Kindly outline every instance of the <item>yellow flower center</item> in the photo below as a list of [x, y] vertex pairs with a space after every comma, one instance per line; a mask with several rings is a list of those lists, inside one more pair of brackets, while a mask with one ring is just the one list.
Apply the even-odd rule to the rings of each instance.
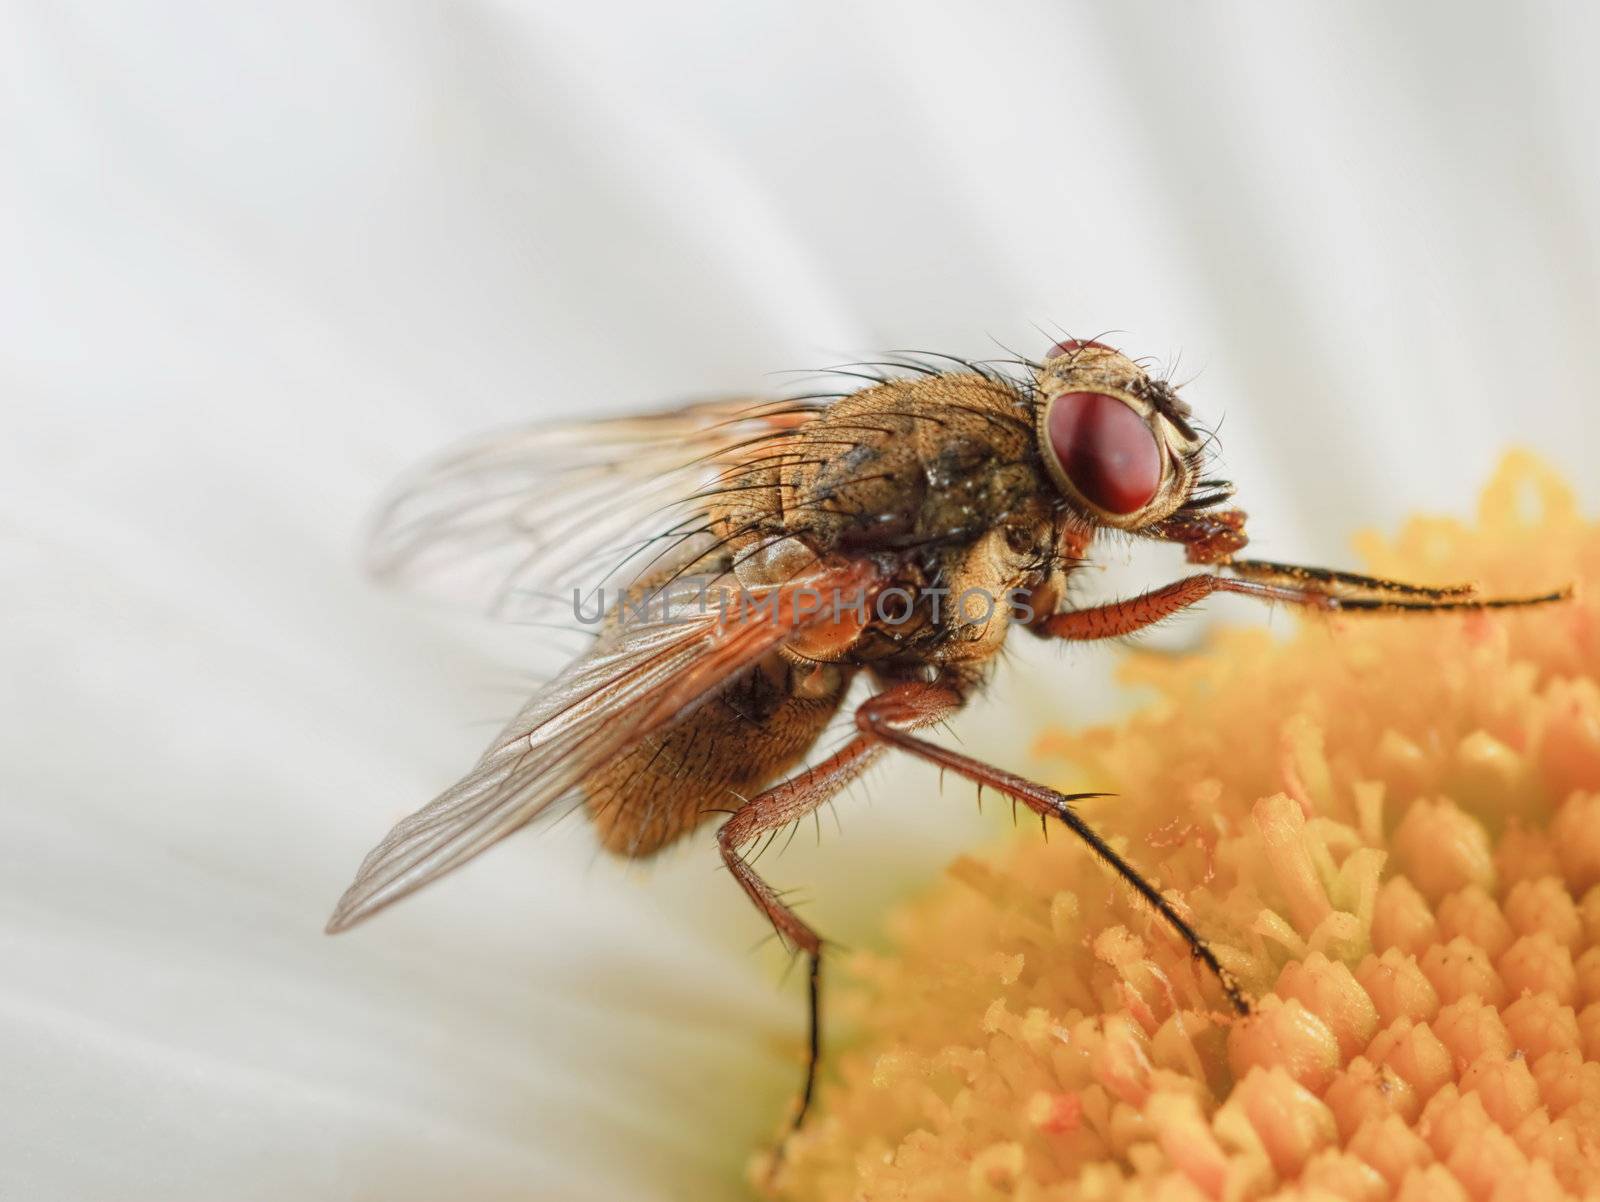
[[1258, 1003], [1251, 1018], [1232, 1018], [1202, 966], [1064, 830], [1012, 839], [995, 856], [960, 858], [941, 882], [894, 917], [892, 954], [853, 957], [854, 1041], [835, 1058], [815, 1115], [790, 1143], [771, 1191], [785, 1199], [1223, 1199], [1260, 1197], [1546, 1199], [1600, 1191], [1600, 621], [1600, 527], [1580, 520], [1568, 490], [1528, 456], [1511, 455], [1485, 493], [1476, 525], [1416, 518], [1396, 541], [1361, 540], [1372, 568], [1387, 575], [1525, 594], [1577, 582], [1576, 600], [1519, 613], [1305, 620], [1286, 641], [1261, 630], [1227, 632], [1196, 657], [1133, 659], [1126, 674], [1158, 691], [1158, 701], [1124, 723], [1045, 738], [1063, 789], [1115, 791], [1081, 810], [1179, 905]]

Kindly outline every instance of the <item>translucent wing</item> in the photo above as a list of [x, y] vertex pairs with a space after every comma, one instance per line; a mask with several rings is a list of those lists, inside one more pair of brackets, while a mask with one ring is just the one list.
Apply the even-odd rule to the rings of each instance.
[[381, 512], [371, 541], [370, 566], [378, 577], [432, 595], [471, 605], [508, 620], [528, 620], [557, 600], [569, 602], [573, 587], [587, 596], [596, 588], [622, 585], [704, 531], [706, 497], [757, 457], [782, 454], [781, 441], [825, 406], [822, 400], [787, 400], [756, 403], [743, 399], [703, 402], [658, 414], [507, 431], [487, 438], [414, 473]]
[[405, 819], [367, 856], [327, 925], [330, 932], [339, 932], [466, 862], [563, 799], [576, 797], [586, 779], [655, 731], [682, 719], [762, 657], [802, 631], [835, 619], [839, 607], [874, 591], [881, 571], [866, 560], [817, 571], [751, 597], [752, 604], [700, 605], [701, 588], [673, 599], [675, 620], [615, 627], [594, 649], [555, 679], [503, 730], [470, 774], [422, 809]]

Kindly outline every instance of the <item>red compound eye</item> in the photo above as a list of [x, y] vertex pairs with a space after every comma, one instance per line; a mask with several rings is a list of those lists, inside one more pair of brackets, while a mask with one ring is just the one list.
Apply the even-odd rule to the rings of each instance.
[[1070, 339], [1055, 344], [1048, 352], [1044, 358], [1049, 359], [1071, 354], [1076, 351], [1086, 348], [1095, 348], [1110, 351], [1115, 349], [1100, 342], [1091, 340]]
[[1156, 437], [1142, 417], [1125, 403], [1109, 395], [1090, 392], [1070, 392], [1053, 398], [1046, 416], [1045, 431], [1058, 464], [1073, 487], [1086, 501], [1107, 512], [1124, 516], [1141, 510], [1155, 497], [1162, 479], [1162, 456]]

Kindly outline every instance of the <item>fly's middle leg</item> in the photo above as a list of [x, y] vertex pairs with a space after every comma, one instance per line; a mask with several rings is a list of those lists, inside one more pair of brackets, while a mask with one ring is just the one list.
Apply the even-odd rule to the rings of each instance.
[[949, 684], [906, 682], [868, 699], [856, 712], [857, 727], [866, 735], [1023, 803], [1044, 820], [1059, 820], [1143, 899], [1185, 942], [1193, 956], [1204, 964], [1219, 982], [1232, 1008], [1242, 1016], [1251, 1012], [1251, 1002], [1231, 973], [1220, 963], [1209, 945], [1158, 889], [1104, 840], [1073, 807], [1076, 801], [1105, 796], [1099, 793], [1063, 794], [1005, 770], [933, 743], [910, 732], [948, 714], [960, 701], [960, 696]]

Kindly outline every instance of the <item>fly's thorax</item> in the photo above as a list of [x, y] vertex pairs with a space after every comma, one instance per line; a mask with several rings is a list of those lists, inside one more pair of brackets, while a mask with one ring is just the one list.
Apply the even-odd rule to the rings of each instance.
[[976, 374], [889, 382], [844, 398], [775, 449], [762, 446], [763, 462], [740, 476], [742, 486], [713, 513], [727, 535], [739, 584], [751, 590], [797, 580], [824, 558], [882, 556], [896, 564], [894, 580], [864, 615], [842, 613], [799, 636], [795, 649], [806, 659], [879, 663], [886, 658], [981, 659], [995, 654], [1011, 622], [1014, 595], [1036, 587], [1047, 575], [1058, 541], [1062, 510], [1037, 450], [1032, 400], [1011, 386]]
[[734, 573], [739, 584], [747, 590], [779, 585], [802, 577], [818, 563], [818, 556], [811, 546], [801, 539], [792, 535], [775, 536], [752, 530], [749, 535], [735, 540]]
[[996, 527], [968, 541], [940, 545], [917, 571], [917, 578], [901, 581], [908, 604], [891, 604], [887, 598], [875, 610], [873, 623], [861, 642], [866, 655], [894, 652], [896, 658], [922, 658], [938, 664], [985, 661], [997, 654], [1013, 622], [1022, 616], [1017, 609], [1046, 578], [1049, 570], [1030, 550], [1019, 550], [1018, 527]]
[[1031, 400], [1010, 385], [976, 375], [963, 374], [887, 382], [844, 398], [796, 435], [796, 454], [781, 468], [784, 525], [820, 552], [912, 551], [941, 543], [973, 541], [997, 526], [1034, 519], [1050, 489], [1037, 445]]

